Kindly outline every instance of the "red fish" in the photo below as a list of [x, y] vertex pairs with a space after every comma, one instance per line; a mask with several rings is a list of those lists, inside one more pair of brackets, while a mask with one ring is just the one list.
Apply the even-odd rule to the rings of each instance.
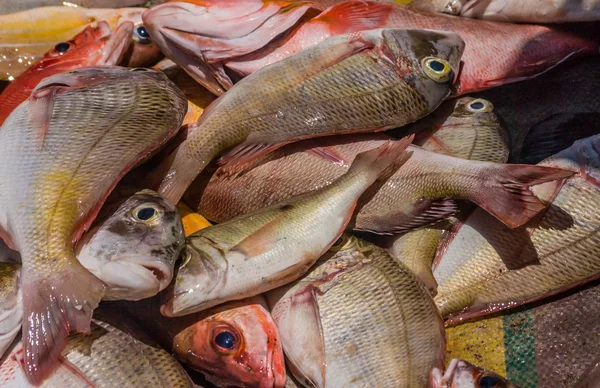
[[[183, 66], [200, 68], [207, 70], [219, 68], [219, 79], [228, 76], [222, 71], [223, 65], [245, 76], [267, 65], [278, 61], [334, 35], [377, 28], [434, 29], [457, 32], [466, 43], [457, 94], [464, 94], [534, 77], [554, 67], [573, 55], [598, 52], [599, 44], [596, 32], [595, 39], [572, 33], [568, 27], [514, 24], [483, 21], [432, 13], [388, 3], [380, 3], [361, 1], [350, 1], [335, 5], [309, 21], [300, 20], [277, 40], [261, 39], [261, 45], [257, 46], [254, 31], [234, 40], [218, 39], [208, 33], [221, 22], [204, 20], [215, 6], [205, 0], [189, 0], [185, 3], [171, 2], [154, 7], [142, 16], [152, 36], [165, 52], [176, 50], [184, 55], [171, 57], [176, 61], [185, 59]], [[242, 0], [228, 6], [229, 15], [240, 15], [234, 10], [242, 10], [258, 2], [268, 4], [268, 0]], [[281, 11], [273, 15], [262, 15], [262, 26], [276, 23], [273, 19], [277, 17], [278, 34], [284, 25], [285, 13]], [[238, 29], [256, 22], [256, 17], [236, 18]], [[227, 78], [227, 82], [219, 82], [224, 87], [233, 82]], [[197, 27], [202, 16], [202, 28]], [[295, 14], [293, 23], [299, 19]]]
[[39, 60], [7, 86], [0, 96], [0, 126], [14, 109], [29, 97], [31, 93], [41, 80], [52, 75], [79, 68], [91, 66], [108, 66], [117, 64], [129, 47], [133, 32], [133, 22], [123, 22], [112, 34], [108, 23], [102, 21], [94, 28], [89, 26], [77, 35], [71, 41], [59, 43]]

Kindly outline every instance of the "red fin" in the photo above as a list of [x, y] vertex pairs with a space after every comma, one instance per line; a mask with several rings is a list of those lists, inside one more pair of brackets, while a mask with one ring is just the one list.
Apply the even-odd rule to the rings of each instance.
[[322, 22], [327, 24], [332, 35], [336, 35], [351, 32], [373, 29], [383, 27], [386, 25], [390, 15], [395, 8], [394, 4], [359, 1], [349, 1], [332, 6], [308, 23], [317, 22]]
[[24, 312], [23, 329], [23, 346], [25, 351], [24, 370], [29, 381], [34, 384], [40, 384], [51, 372], [66, 343], [67, 337], [70, 331], [89, 333], [92, 312], [97, 306], [104, 293], [105, 285], [78, 263], [76, 257], [71, 258], [69, 265], [54, 269], [50, 280], [37, 278], [33, 276], [35, 269], [26, 268], [32, 259], [24, 260], [24, 268], [22, 276], [23, 308]]
[[54, 107], [54, 100], [59, 91], [63, 89], [63, 87], [69, 85], [49, 85], [49, 86], [33, 92], [29, 99], [29, 103], [28, 107], [30, 120], [33, 133], [39, 138], [40, 144], [39, 149], [43, 149], [46, 135], [48, 131]]
[[330, 161], [335, 164], [342, 166], [348, 165], [348, 163], [342, 156], [338, 154], [334, 147], [315, 147], [307, 150], [307, 152], [322, 158]]
[[[286, 216], [282, 213], [252, 233], [229, 251], [237, 251], [243, 254], [248, 260], [272, 249], [279, 239], [281, 227], [280, 221]], [[282, 211], [293, 206], [292, 205], [282, 204]]]
[[541, 202], [530, 190], [528, 186], [531, 186], [572, 176], [575, 172], [557, 168], [527, 165], [514, 165], [505, 164], [493, 167], [495, 171], [486, 171], [484, 184], [478, 190], [478, 194], [473, 198], [468, 198], [491, 214], [510, 228], [515, 228], [524, 224], [546, 207]]

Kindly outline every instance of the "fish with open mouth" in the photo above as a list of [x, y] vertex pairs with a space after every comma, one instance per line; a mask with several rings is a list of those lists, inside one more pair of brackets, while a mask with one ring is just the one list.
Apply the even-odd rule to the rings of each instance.
[[167, 289], [161, 311], [166, 316], [179, 316], [206, 309], [227, 301], [251, 297], [295, 280], [308, 270], [316, 261], [341, 235], [351, 218], [359, 197], [388, 168], [395, 168], [410, 159], [410, 154], [403, 152], [412, 140], [412, 136], [395, 142], [389, 141], [379, 147], [358, 155], [347, 172], [329, 185], [318, 190], [294, 197], [217, 225], [203, 229], [187, 238], [187, 246], [173, 286]]
[[[217, 94], [221, 94], [232, 85], [233, 81], [223, 69], [227, 68], [239, 75], [246, 76], [316, 44], [332, 36], [378, 28], [431, 29], [455, 32], [466, 42], [459, 79], [454, 92], [459, 95], [537, 76], [573, 56], [585, 54], [597, 55], [600, 45], [598, 30], [590, 26], [590, 31], [562, 26], [520, 25], [455, 17], [385, 2], [339, 1], [321, 14], [311, 19], [308, 12], [303, 20], [281, 11], [275, 16], [264, 13], [247, 15], [246, 10], [272, 1], [242, 0], [226, 3], [228, 12], [223, 19], [209, 18], [216, 2], [201, 0], [191, 0], [187, 2], [171, 2], [153, 7], [143, 15], [143, 19], [154, 39], [168, 56], [190, 72], [195, 79]], [[273, 29], [273, 39], [265, 39], [263, 30], [255, 34], [250, 28], [261, 22], [264, 27], [276, 22], [278, 27], [286, 27], [285, 34], [279, 29]], [[236, 23], [236, 28], [224, 31], [245, 31], [247, 35], [235, 35], [235, 39], [219, 34], [216, 39], [213, 31], [222, 29], [229, 23]], [[282, 22], [282, 18], [288, 18], [293, 27]], [[318, 0], [313, 3], [318, 7]]]
[[433, 111], [449, 93], [457, 71], [464, 44], [457, 34], [422, 30], [378, 29], [336, 36], [259, 71], [244, 79], [208, 107], [185, 141], [167, 158], [157, 173], [163, 177], [158, 192], [173, 202], [178, 202], [182, 195], [210, 161], [225, 150], [231, 150], [220, 159], [234, 168], [293, 141], [309, 138], [343, 133], [381, 131], [411, 123]]
[[114, 67], [93, 67], [58, 74], [44, 79], [34, 90], [30, 98], [13, 111], [0, 129], [0, 235], [10, 248], [19, 251], [23, 261], [21, 284], [24, 315], [23, 332], [25, 372], [32, 384], [39, 383], [49, 374], [65, 344], [69, 331], [88, 332], [91, 314], [104, 293], [106, 285], [90, 273], [77, 261], [73, 246], [93, 222], [105, 199], [125, 173], [152, 154], [179, 130], [188, 103], [184, 96], [162, 73], [147, 69], [130, 69]]
[[533, 193], [549, 206], [541, 213], [519, 229], [509, 229], [478, 209], [459, 225], [439, 248], [434, 274], [439, 286], [435, 300], [443, 316], [451, 324], [520, 305], [559, 293], [600, 277], [600, 218], [597, 213], [600, 208], [600, 134], [577, 142], [569, 148], [543, 161], [538, 165], [557, 167], [573, 171], [574, 175], [565, 179], [532, 187]]

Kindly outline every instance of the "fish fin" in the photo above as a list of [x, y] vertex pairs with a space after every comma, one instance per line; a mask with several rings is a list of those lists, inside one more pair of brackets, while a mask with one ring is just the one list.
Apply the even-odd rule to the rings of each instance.
[[308, 23], [319, 22], [325, 23], [329, 28], [330, 32], [334, 35], [357, 31], [372, 29], [385, 26], [390, 15], [395, 8], [393, 4], [385, 3], [377, 3], [361, 1], [348, 1], [330, 7], [313, 19]]
[[347, 166], [348, 162], [336, 151], [334, 147], [326, 147], [316, 147], [308, 149], [307, 148], [307, 152], [314, 155], [330, 161], [335, 164], [342, 166]]
[[518, 82], [537, 77], [551, 70], [573, 56], [585, 51], [584, 49], [578, 49], [566, 54], [562, 52], [558, 52], [553, 55], [549, 55], [542, 60], [536, 62], [524, 63], [514, 65], [509, 73], [507, 73], [505, 77], [491, 80], [486, 80], [483, 84], [485, 88], [489, 88], [501, 86], [510, 83]]
[[[291, 296], [288, 307], [280, 310], [276, 323], [280, 331], [283, 348], [289, 362], [290, 372], [306, 386], [317, 387], [325, 387], [326, 373], [325, 369], [326, 363], [324, 338], [318, 305], [315, 294], [316, 290], [314, 286], [308, 285]], [[303, 344], [301, 351], [289, 351], [290, 344]]]
[[51, 119], [54, 107], [54, 102], [57, 94], [66, 85], [60, 86], [51, 86], [33, 92], [29, 99], [29, 103], [28, 108], [32, 131], [36, 136], [40, 143], [39, 150], [43, 149], [45, 138], [49, 129]]
[[[285, 213], [282, 213], [269, 221], [253, 232], [230, 250], [240, 252], [248, 259], [255, 257], [273, 248], [279, 239], [283, 238], [279, 232], [281, 226], [280, 221], [285, 218]], [[283, 211], [292, 207], [294, 205], [285, 204], [281, 205]]]
[[516, 165], [502, 164], [485, 173], [486, 178], [477, 195], [470, 199], [506, 225], [511, 228], [516, 228], [524, 224], [545, 208], [544, 204], [533, 194], [529, 188], [531, 186], [572, 176], [575, 172], [558, 168], [527, 165]]
[[9, 249], [14, 250], [15, 250], [15, 245], [9, 233], [1, 226], [0, 227], [0, 239], [4, 241], [5, 244]]
[[50, 281], [32, 276], [35, 271], [25, 267], [33, 260], [24, 260], [22, 277], [23, 309], [24, 313], [23, 328], [23, 345], [25, 350], [24, 365], [24, 371], [29, 381], [34, 384], [40, 384], [52, 371], [66, 343], [70, 331], [89, 333], [92, 312], [97, 307], [106, 287], [104, 283], [89, 272], [73, 256], [68, 266], [53, 269]]
[[219, 159], [219, 164], [222, 166], [218, 169], [223, 176], [229, 176], [234, 175], [241, 170], [245, 170], [244, 165], [288, 144], [289, 142], [284, 143], [275, 144], [261, 143], [243, 143], [235, 147]]

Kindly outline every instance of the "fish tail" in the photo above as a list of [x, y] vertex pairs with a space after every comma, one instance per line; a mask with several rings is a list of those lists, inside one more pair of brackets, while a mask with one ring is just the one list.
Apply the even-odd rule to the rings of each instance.
[[412, 142], [414, 135], [410, 135], [396, 141], [390, 140], [378, 147], [361, 153], [357, 155], [346, 174], [341, 177], [337, 182], [341, 184], [348, 180], [353, 180], [359, 177], [363, 181], [366, 176], [366, 187], [373, 184], [381, 174], [391, 166], [399, 167], [409, 159], [412, 153], [408, 152], [404, 152]]
[[66, 343], [68, 334], [72, 332], [89, 333], [92, 313], [99, 303], [104, 293], [105, 284], [85, 269], [73, 255], [68, 265], [53, 269], [50, 278], [41, 278], [35, 275], [35, 268], [27, 268], [31, 260], [24, 261], [22, 277], [23, 313], [23, 338], [24, 354], [23, 367], [28, 380], [35, 385], [39, 385], [52, 371]]
[[479, 195], [472, 200], [510, 228], [515, 228], [523, 225], [545, 208], [544, 204], [532, 193], [529, 187], [535, 185], [569, 177], [575, 173], [572, 171], [550, 167], [527, 165], [516, 165], [502, 164], [485, 173], [486, 179], [482, 187], [478, 189]]
[[161, 195], [174, 204], [178, 203], [186, 191], [191, 185], [196, 177], [200, 174], [213, 157], [212, 155], [206, 155], [200, 158], [185, 156], [184, 143], [179, 148], [166, 158], [157, 169], [157, 174], [163, 177], [158, 190]]

